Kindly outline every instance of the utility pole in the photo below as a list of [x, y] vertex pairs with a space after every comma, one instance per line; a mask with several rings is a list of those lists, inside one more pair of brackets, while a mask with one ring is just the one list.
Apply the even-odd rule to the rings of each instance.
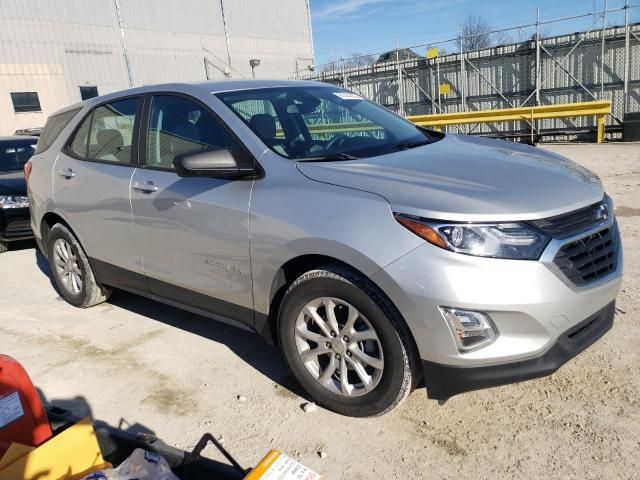
[[436, 65], [437, 78], [437, 82], [438, 102], [438, 108], [440, 112], [441, 114], [442, 112], [441, 98], [440, 87], [441, 78], [440, 75], [440, 62], [438, 61]]
[[466, 73], [464, 55], [464, 44], [463, 29], [461, 25], [460, 30], [460, 65], [461, 69], [460, 74], [460, 83], [461, 105], [461, 111], [466, 111], [466, 91], [465, 87]]
[[536, 62], [535, 83], [536, 101], [536, 105], [540, 105], [540, 92], [541, 70], [541, 60], [540, 53], [541, 55], [540, 46], [540, 11], [537, 7], [536, 34]]
[[630, 31], [628, 15], [628, 8], [629, 10], [628, 0], [625, 0], [624, 8], [625, 30], [625, 46], [624, 69], [624, 86], [623, 90], [624, 102], [623, 101], [624, 107], [623, 114], [627, 114], [629, 101], [628, 94], [628, 90], [630, 71]]
[[604, 0], [604, 8], [602, 16], [601, 46], [601, 53], [600, 76], [601, 83], [600, 88], [600, 100], [604, 99], [604, 80], [605, 48], [605, 36], [606, 26], [607, 6], [608, 8], [607, 0]]
[[348, 88], [348, 81], [347, 79], [345, 67], [344, 50], [342, 50], [341, 53], [341, 66], [342, 76], [343, 88], [346, 89]]
[[120, 30], [123, 55], [128, 76], [129, 86], [134, 88], [134, 83], [132, 69], [129, 59], [128, 52], [126, 44], [125, 34], [123, 21], [121, 13], [120, 0], [114, 0], [115, 7], [118, 24]]
[[399, 110], [399, 114], [403, 116], [405, 115], [404, 106], [404, 88], [403, 81], [402, 68], [400, 63], [399, 48], [399, 44], [397, 44], [396, 49], [396, 56], [397, 76], [398, 88]]
[[223, 0], [219, 0], [220, 10], [222, 19], [223, 27], [225, 38], [227, 54], [227, 59], [229, 68], [231, 68], [230, 46], [230, 42], [224, 9]]

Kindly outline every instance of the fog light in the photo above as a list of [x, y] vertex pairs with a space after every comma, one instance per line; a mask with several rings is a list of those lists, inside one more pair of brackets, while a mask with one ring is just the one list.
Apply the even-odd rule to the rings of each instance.
[[484, 313], [441, 306], [439, 307], [453, 334], [454, 339], [459, 350], [464, 352], [484, 346], [492, 342], [497, 336], [496, 332], [488, 315]]

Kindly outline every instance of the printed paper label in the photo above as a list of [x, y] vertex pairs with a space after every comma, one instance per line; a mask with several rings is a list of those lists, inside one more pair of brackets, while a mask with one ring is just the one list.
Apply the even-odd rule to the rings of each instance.
[[334, 92], [333, 94], [338, 97], [344, 100], [362, 100], [362, 97], [354, 93], [348, 92]]
[[288, 456], [284, 454], [280, 454], [278, 457], [260, 477], [261, 480], [316, 480], [320, 478], [318, 474]]
[[0, 400], [0, 429], [24, 416], [24, 411], [19, 397], [19, 393], [16, 391]]

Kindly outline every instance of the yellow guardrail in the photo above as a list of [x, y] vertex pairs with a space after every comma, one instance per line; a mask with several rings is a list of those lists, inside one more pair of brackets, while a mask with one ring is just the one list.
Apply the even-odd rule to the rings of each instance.
[[603, 143], [605, 130], [605, 116], [611, 113], [611, 102], [607, 100], [586, 102], [511, 108], [493, 110], [471, 111], [412, 116], [406, 117], [417, 125], [434, 128], [439, 130], [446, 126], [453, 125], [515, 121], [529, 121], [532, 125], [535, 120], [558, 118], [565, 118], [585, 116], [595, 116], [597, 123], [597, 143]]
[[[308, 125], [308, 129], [311, 134], [321, 134], [344, 133], [371, 132], [383, 131], [383, 128], [370, 122], [349, 122], [351, 123], [329, 124], [314, 124]], [[276, 136], [282, 138], [284, 137], [284, 131], [279, 127], [276, 132]]]

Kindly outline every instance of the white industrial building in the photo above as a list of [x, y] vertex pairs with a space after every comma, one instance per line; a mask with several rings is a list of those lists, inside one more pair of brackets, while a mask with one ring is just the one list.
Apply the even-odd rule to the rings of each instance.
[[256, 78], [289, 78], [313, 64], [313, 47], [308, 0], [0, 0], [0, 135], [9, 134], [18, 129], [42, 126], [49, 114], [61, 107], [89, 97], [141, 85], [166, 82], [234, 78], [252, 78], [251, 59], [259, 60], [259, 65], [254, 67]]

